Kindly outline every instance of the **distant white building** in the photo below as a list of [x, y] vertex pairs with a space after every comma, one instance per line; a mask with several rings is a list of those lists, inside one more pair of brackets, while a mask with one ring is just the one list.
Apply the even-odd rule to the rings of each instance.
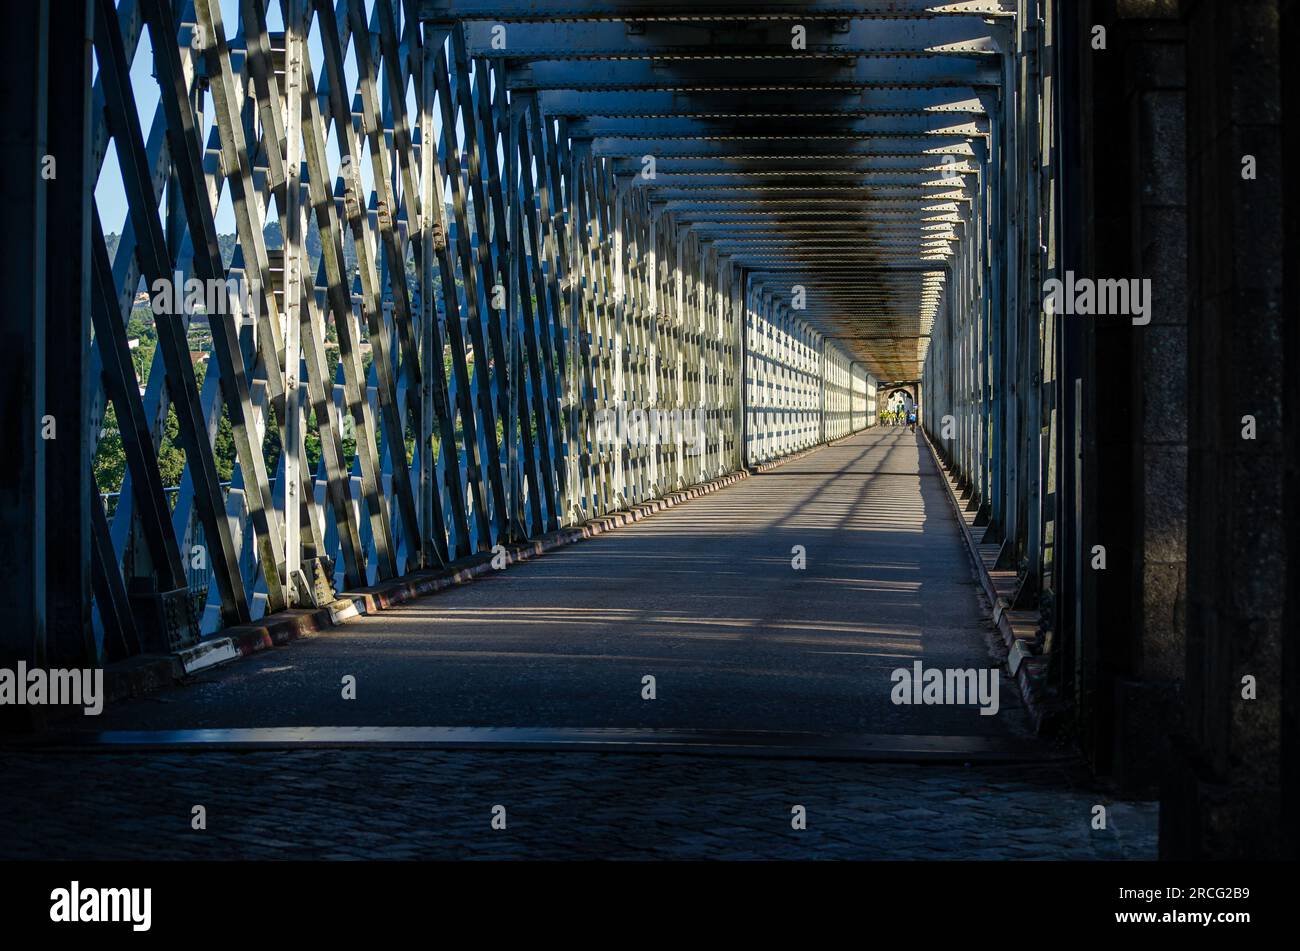
[[905, 413], [910, 413], [914, 406], [914, 402], [911, 396], [904, 391], [900, 390], [892, 392], [887, 399], [885, 410], [888, 412], [896, 412], [901, 411]]

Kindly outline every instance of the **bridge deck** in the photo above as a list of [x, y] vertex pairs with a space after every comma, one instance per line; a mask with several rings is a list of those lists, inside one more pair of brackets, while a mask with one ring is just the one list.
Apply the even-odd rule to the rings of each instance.
[[[1023, 737], [1027, 728], [1017, 694], [1004, 679], [997, 716], [981, 716], [974, 706], [899, 706], [890, 702], [890, 671], [920, 660], [928, 667], [988, 668], [983, 613], [950, 505], [930, 456], [917, 435], [889, 426], [864, 432], [716, 493], [534, 561], [202, 676], [194, 686], [111, 709], [93, 725], [107, 730], [293, 726], [435, 726], [615, 727]], [[347, 673], [357, 677], [357, 699], [343, 701], [339, 682]], [[657, 700], [642, 700], [642, 676], [655, 676]], [[806, 550], [806, 569], [792, 568], [794, 546]]]
[[[950, 505], [924, 445], [900, 428], [860, 434], [699, 500], [478, 581], [205, 674], [192, 686], [111, 708], [92, 725], [102, 732], [42, 752], [0, 751], [0, 765], [25, 777], [11, 792], [21, 805], [0, 828], [10, 854], [234, 858], [1014, 858], [1151, 859], [1155, 854], [1157, 812], [1152, 804], [1111, 802], [1107, 831], [1089, 829], [1090, 809], [1100, 795], [1075, 761], [1047, 754], [1031, 736], [1016, 694], [1004, 684], [999, 715], [982, 717], [973, 708], [893, 706], [888, 672], [918, 659], [928, 666], [987, 666], [983, 614]], [[498, 802], [509, 809], [509, 832], [490, 830], [489, 811]], [[345, 673], [357, 676], [357, 700], [342, 701], [338, 684]], [[206, 831], [188, 830], [194, 802], [209, 810]], [[791, 831], [791, 806], [807, 808], [809, 831]], [[640, 700], [642, 675], [657, 677], [658, 700]], [[77, 810], [65, 809], [70, 775], [78, 777]], [[794, 545], [807, 548], [807, 569], [790, 567]], [[516, 730], [416, 729], [433, 727], [515, 726]], [[139, 834], [173, 823], [176, 835]], [[800, 740], [805, 730], [837, 735]], [[713, 756], [682, 756], [703, 746]]]

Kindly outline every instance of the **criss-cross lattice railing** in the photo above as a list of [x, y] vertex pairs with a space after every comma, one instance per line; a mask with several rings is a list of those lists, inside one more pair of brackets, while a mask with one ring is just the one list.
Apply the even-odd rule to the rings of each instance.
[[[93, 506], [93, 571], [96, 615], [105, 659], [182, 646], [223, 627], [421, 568], [439, 567], [861, 428], [874, 415], [874, 382], [770, 296], [757, 292], [733, 262], [666, 217], [540, 107], [536, 94], [507, 90], [500, 61], [470, 56], [460, 29], [419, 22], [410, 0], [192, 0], [95, 0], [92, 172], [115, 179], [127, 212], [119, 234], [106, 232], [98, 205], [92, 215], [93, 454], [111, 406], [125, 470], [111, 507]], [[150, 366], [135, 366], [129, 326], [143, 288], [157, 341]], [[159, 97], [151, 115], [142, 110], [136, 57], [148, 56]], [[167, 485], [158, 457], [167, 439], [185, 454], [180, 486]], [[203, 295], [204, 307], [187, 305], [191, 286]]]

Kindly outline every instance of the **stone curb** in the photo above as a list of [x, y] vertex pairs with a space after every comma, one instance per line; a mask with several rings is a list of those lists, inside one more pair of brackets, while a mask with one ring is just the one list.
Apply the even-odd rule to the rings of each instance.
[[1017, 633], [1012, 624], [1012, 614], [1005, 599], [998, 596], [991, 576], [980, 555], [978, 546], [967, 520], [950, 467], [944, 462], [924, 429], [918, 427], [937, 467], [963, 537], [975, 574], [992, 609], [989, 619], [998, 633], [1004, 651], [996, 651], [990, 642], [990, 656], [1006, 666], [1030, 714], [1036, 733], [1049, 734], [1054, 730], [1054, 712], [1045, 687], [1048, 658], [1031, 652], [1021, 631]]

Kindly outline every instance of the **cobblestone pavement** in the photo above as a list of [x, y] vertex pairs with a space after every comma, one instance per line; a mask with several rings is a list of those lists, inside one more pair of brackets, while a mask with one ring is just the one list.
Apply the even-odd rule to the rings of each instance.
[[[1056, 763], [1027, 766], [907, 765], [642, 754], [320, 749], [265, 752], [0, 753], [0, 857], [40, 859], [964, 859], [1155, 859], [1156, 805], [1116, 802], [1086, 788], [1073, 767]], [[1106, 830], [1091, 829], [1092, 807], [1100, 802], [1109, 808]], [[207, 830], [191, 829], [192, 806], [206, 807]], [[794, 805], [806, 808], [807, 830], [791, 828]], [[506, 829], [491, 828], [493, 805], [506, 808]]]

